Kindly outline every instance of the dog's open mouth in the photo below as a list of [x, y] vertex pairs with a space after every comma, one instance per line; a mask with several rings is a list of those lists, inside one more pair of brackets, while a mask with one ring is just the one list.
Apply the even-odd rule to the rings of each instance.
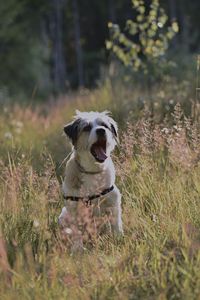
[[106, 151], [106, 139], [104, 138], [100, 138], [102, 139], [98, 139], [98, 141], [94, 143], [91, 147], [91, 153], [94, 157], [99, 163], [103, 163], [107, 158]]

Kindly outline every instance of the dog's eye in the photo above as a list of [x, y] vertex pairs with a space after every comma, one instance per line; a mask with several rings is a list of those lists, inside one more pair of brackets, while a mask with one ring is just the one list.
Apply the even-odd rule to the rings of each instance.
[[102, 126], [108, 129], [109, 129], [108, 125], [103, 122], [102, 121], [101, 126]]
[[92, 128], [90, 124], [86, 125], [83, 129], [84, 132], [88, 132], [91, 131]]

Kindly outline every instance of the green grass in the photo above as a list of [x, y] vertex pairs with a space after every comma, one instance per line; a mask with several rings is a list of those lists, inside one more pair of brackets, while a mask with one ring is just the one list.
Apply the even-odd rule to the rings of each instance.
[[[1, 234], [0, 245], [0, 291], [1, 299], [148, 299], [199, 299], [200, 295], [200, 199], [199, 132], [198, 126], [183, 118], [181, 110], [177, 106], [173, 120], [157, 126], [143, 118], [144, 113], [138, 109], [136, 99], [140, 92], [131, 95], [119, 88], [119, 93], [108, 84], [94, 92], [87, 92], [81, 95], [74, 95], [54, 105], [36, 109], [15, 107], [4, 108], [0, 116], [0, 230]], [[98, 237], [92, 246], [88, 246], [82, 255], [71, 255], [69, 244], [64, 242], [58, 228], [57, 219], [63, 204], [60, 186], [63, 167], [58, 167], [70, 149], [62, 132], [63, 125], [71, 119], [76, 109], [85, 110], [99, 110], [110, 109], [120, 124], [121, 149], [115, 152], [114, 158], [117, 170], [117, 183], [122, 193], [123, 219], [125, 236], [119, 240], [106, 236]], [[163, 112], [162, 99], [159, 99], [158, 104], [161, 113], [156, 112], [159, 120]], [[162, 87], [156, 91], [157, 96], [162, 91]], [[129, 120], [128, 127], [125, 123]]]

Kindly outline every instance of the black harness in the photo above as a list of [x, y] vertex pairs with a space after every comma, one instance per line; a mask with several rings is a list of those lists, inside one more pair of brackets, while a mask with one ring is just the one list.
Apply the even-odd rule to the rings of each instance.
[[114, 188], [113, 184], [112, 186], [104, 190], [100, 193], [98, 194], [85, 197], [68, 196], [63, 196], [65, 200], [77, 201], [75, 202], [77, 202], [81, 200], [85, 202], [83, 203], [90, 204], [91, 204], [91, 200], [98, 198], [107, 194], [113, 190]]

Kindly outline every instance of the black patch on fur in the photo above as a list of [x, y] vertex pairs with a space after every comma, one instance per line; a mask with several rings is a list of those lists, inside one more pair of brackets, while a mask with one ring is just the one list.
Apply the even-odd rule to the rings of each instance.
[[113, 134], [114, 134], [116, 138], [118, 137], [116, 128], [115, 127], [112, 123], [111, 126], [111, 130]]
[[92, 125], [90, 123], [88, 124], [83, 127], [83, 131], [86, 132], [90, 132], [92, 128]]
[[71, 140], [73, 145], [75, 145], [77, 140], [79, 131], [80, 119], [76, 119], [76, 120], [70, 123], [65, 126], [64, 127], [64, 131], [66, 134]]

